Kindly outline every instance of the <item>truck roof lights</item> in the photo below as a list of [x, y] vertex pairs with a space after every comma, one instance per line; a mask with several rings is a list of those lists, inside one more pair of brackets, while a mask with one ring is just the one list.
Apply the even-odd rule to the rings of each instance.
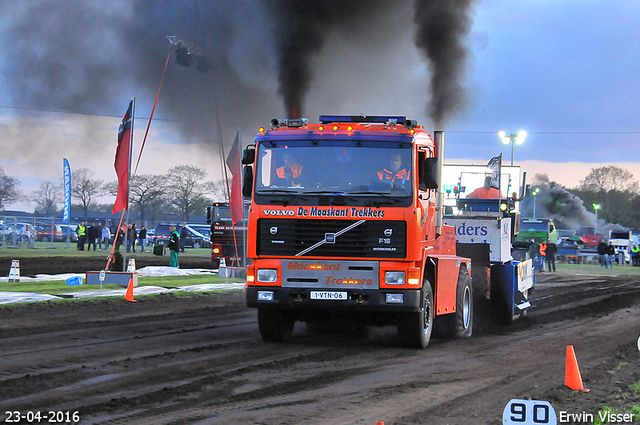
[[376, 116], [354, 115], [320, 115], [319, 119], [321, 123], [325, 124], [328, 123], [340, 122], [363, 123], [379, 123], [384, 124], [388, 123], [393, 120], [397, 122], [405, 122], [406, 118], [405, 116]]
[[374, 123], [385, 124], [389, 126], [394, 127], [399, 124], [401, 124], [409, 130], [417, 128], [417, 121], [408, 119], [404, 116], [376, 116], [354, 115], [320, 115], [319, 120], [322, 124], [347, 122], [352, 123]]

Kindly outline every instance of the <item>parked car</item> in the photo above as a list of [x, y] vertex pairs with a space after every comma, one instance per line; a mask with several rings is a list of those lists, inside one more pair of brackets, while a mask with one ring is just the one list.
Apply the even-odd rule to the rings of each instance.
[[[205, 224], [188, 224], [184, 226], [187, 231], [187, 236], [185, 239], [185, 247], [196, 248], [208, 247], [210, 243], [210, 226]], [[170, 234], [169, 227], [172, 225], [176, 226], [176, 231], [181, 234], [182, 226], [178, 224], [173, 224], [161, 223], [156, 226], [154, 230], [154, 243], [167, 244], [170, 238]]]
[[34, 226], [29, 223], [13, 223], [11, 222], [1, 226], [0, 231], [5, 243], [11, 244], [15, 242], [16, 243], [28, 243], [30, 239], [34, 236]]
[[63, 241], [66, 242], [67, 234], [70, 229], [70, 242], [75, 243], [77, 243], [78, 238], [76, 233], [75, 230], [77, 227], [77, 225], [61, 224], [59, 225], [62, 231], [63, 235]]
[[179, 234], [183, 226], [177, 224], [165, 223], [161, 223], [155, 226], [154, 233], [154, 243], [167, 245], [170, 238], [170, 232], [169, 228], [171, 225], [176, 226], [176, 230]]
[[[48, 242], [53, 241], [66, 241], [66, 235], [63, 235], [60, 225], [53, 224], [55, 225], [47, 224], [40, 224], [36, 223], [36, 241]], [[51, 230], [53, 225], [53, 231]]]
[[204, 247], [209, 248], [210, 246], [210, 225], [204, 224], [185, 224], [185, 228], [186, 228], [188, 232], [188, 236], [185, 240], [185, 247], [202, 248]]

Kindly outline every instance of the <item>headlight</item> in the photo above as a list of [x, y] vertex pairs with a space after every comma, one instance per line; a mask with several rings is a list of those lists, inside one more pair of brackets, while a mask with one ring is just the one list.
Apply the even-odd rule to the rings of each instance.
[[386, 303], [402, 304], [403, 302], [403, 294], [386, 294]]
[[385, 273], [385, 280], [386, 284], [393, 285], [404, 285], [405, 283], [405, 272], [397, 271], [388, 271], [386, 272]]
[[260, 282], [276, 282], [277, 280], [278, 275], [277, 274], [277, 270], [273, 269], [259, 269], [257, 272], [257, 281]]
[[258, 291], [258, 301], [273, 301], [274, 295], [275, 294], [271, 291]]

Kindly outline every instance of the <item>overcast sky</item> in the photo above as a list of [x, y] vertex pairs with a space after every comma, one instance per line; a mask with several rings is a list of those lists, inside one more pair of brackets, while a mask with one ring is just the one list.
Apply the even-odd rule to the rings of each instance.
[[[515, 147], [515, 162], [531, 175], [546, 172], [551, 179], [573, 188], [594, 167], [614, 164], [627, 169], [640, 179], [640, 133], [638, 99], [640, 92], [640, 2], [621, 0], [533, 0], [472, 2], [464, 11], [469, 24], [459, 36], [467, 57], [458, 61], [460, 96], [439, 124], [430, 112], [434, 66], [417, 45], [414, 1], [354, 0], [347, 14], [334, 10], [307, 26], [317, 29], [315, 45], [303, 48], [311, 76], [299, 90], [301, 115], [316, 123], [320, 113], [404, 114], [428, 128], [446, 130], [446, 163], [483, 163], [503, 152], [505, 163], [511, 160], [511, 147], [502, 145], [496, 132], [528, 131], [526, 143]], [[135, 151], [139, 149], [170, 46], [165, 36], [176, 34], [197, 44], [213, 58], [213, 69], [206, 74], [176, 64], [172, 53], [139, 173], [165, 173], [172, 165], [189, 164], [208, 170], [213, 181], [220, 178], [216, 105], [227, 151], [238, 128], [246, 146], [258, 127], [286, 114], [281, 75], [282, 28], [292, 21], [260, 0], [164, 2], [160, 9], [145, 1], [6, 0], [0, 4], [0, 36], [6, 47], [0, 53], [0, 130], [3, 151], [0, 164], [7, 174], [19, 178], [26, 192], [33, 190], [41, 179], [61, 180], [63, 157], [69, 158], [72, 169], [90, 168], [104, 181], [116, 180], [113, 162], [118, 124], [131, 97], [137, 97]], [[321, 9], [332, 1], [312, 0]]]

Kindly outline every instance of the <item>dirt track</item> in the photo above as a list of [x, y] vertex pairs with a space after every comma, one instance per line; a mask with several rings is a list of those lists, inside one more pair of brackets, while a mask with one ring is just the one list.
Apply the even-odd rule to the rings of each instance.
[[[640, 394], [628, 386], [640, 382], [640, 353], [636, 345], [640, 327], [640, 281], [629, 277], [597, 277], [542, 274], [539, 278], [529, 315], [508, 328], [486, 327], [467, 340], [447, 341], [433, 340], [426, 350], [400, 349], [394, 328], [359, 328], [354, 331], [308, 332], [303, 323], [296, 324], [294, 341], [284, 344], [265, 343], [259, 337], [255, 311], [246, 309], [241, 291], [184, 298], [168, 295], [141, 298], [134, 304], [120, 299], [52, 304], [48, 302], [0, 308], [0, 411], [78, 411], [84, 424], [372, 424], [379, 420], [389, 424], [500, 424], [504, 406], [513, 398], [551, 401], [556, 412], [597, 414], [604, 404], [626, 412], [640, 403]], [[586, 394], [575, 393], [564, 386], [565, 346], [574, 345], [585, 386], [592, 390]]]

